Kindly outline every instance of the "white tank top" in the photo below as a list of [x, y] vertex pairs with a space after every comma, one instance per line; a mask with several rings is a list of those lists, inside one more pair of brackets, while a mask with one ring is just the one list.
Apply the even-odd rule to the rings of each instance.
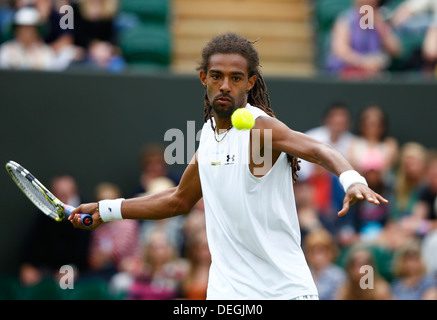
[[[291, 299], [299, 296], [317, 294], [317, 290], [301, 248], [301, 240], [293, 189], [291, 168], [285, 153], [281, 154], [274, 165], [264, 177], [255, 177], [249, 170], [249, 159], [250, 130], [242, 131], [232, 128], [223, 139], [223, 134], [218, 137], [221, 142], [216, 141], [209, 120], [203, 127], [198, 152], [198, 165], [205, 207], [206, 225], [209, 246], [212, 257], [207, 295], [207, 299]], [[255, 118], [268, 115], [261, 110], [248, 104], [246, 108], [252, 112]]]

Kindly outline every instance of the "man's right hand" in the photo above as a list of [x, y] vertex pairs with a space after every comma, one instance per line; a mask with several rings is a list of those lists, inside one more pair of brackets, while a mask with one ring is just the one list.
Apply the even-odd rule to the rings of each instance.
[[[98, 203], [94, 202], [96, 203], [92, 203], [82, 204], [74, 210], [73, 211], [69, 217], [68, 220], [72, 223], [75, 228], [78, 228], [86, 230], [93, 230], [99, 227], [103, 222], [100, 217], [98, 210]], [[85, 213], [91, 215], [93, 219], [93, 223], [90, 227], [86, 227], [82, 225], [80, 213]]]

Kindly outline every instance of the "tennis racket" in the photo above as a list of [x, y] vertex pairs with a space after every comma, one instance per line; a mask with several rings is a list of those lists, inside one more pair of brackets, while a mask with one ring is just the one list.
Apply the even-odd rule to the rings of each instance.
[[[70, 215], [75, 208], [75, 207], [65, 204], [57, 198], [26, 169], [14, 161], [9, 161], [6, 165], [6, 169], [13, 180], [17, 185], [36, 207], [49, 217], [59, 222]], [[81, 221], [83, 225], [87, 227], [92, 225], [93, 220], [90, 214], [81, 214]]]

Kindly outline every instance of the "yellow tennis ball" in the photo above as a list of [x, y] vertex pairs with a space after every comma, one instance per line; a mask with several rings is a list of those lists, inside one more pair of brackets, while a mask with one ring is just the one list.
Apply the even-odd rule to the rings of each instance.
[[239, 130], [247, 130], [251, 129], [254, 125], [255, 124], [255, 120], [252, 113], [248, 110], [244, 108], [237, 108], [239, 109], [235, 110], [231, 117], [231, 121], [233, 126]]

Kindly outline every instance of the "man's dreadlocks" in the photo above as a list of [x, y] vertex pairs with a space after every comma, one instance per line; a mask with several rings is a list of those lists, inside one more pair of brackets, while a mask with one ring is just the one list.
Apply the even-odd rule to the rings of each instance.
[[[274, 111], [272, 110], [270, 100], [265, 82], [259, 70], [260, 63], [258, 53], [253, 46], [255, 42], [252, 42], [237, 34], [233, 33], [226, 33], [215, 37], [205, 46], [202, 52], [202, 60], [198, 69], [207, 72], [210, 57], [215, 54], [219, 53], [224, 54], [239, 54], [245, 58], [248, 62], [248, 69], [249, 77], [256, 75], [256, 82], [252, 89], [248, 92], [248, 103], [264, 111], [270, 116], [275, 117]], [[295, 182], [297, 178], [297, 172], [300, 168], [298, 158], [292, 155], [287, 154], [288, 160], [290, 161], [292, 169], [293, 181]], [[204, 121], [206, 122], [212, 118], [212, 108], [206, 93], [205, 92], [204, 101], [205, 105], [204, 112]], [[213, 125], [211, 120], [211, 125], [214, 131]]]

